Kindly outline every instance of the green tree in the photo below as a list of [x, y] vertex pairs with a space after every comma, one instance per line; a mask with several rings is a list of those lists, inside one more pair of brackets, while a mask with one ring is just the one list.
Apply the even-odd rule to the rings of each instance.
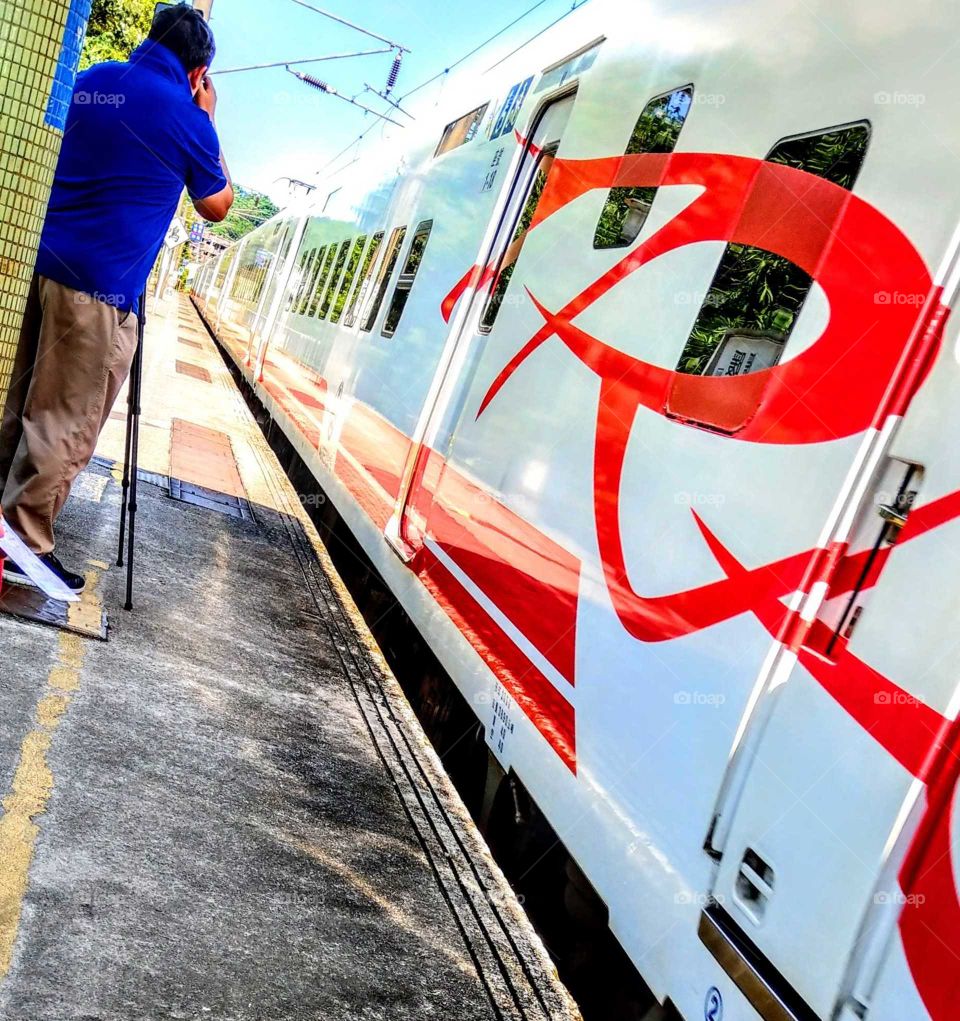
[[235, 185], [235, 202], [226, 219], [219, 223], [208, 227], [208, 231], [235, 241], [241, 238], [278, 212], [279, 208], [266, 195]]
[[[782, 256], [755, 246], [731, 243], [724, 252], [708, 293], [677, 365], [680, 372], [703, 374], [716, 348], [729, 330], [755, 329], [762, 331], [782, 342], [786, 341], [810, 291], [812, 279], [805, 271]], [[766, 158], [768, 162], [788, 165], [826, 179], [851, 190], [863, 163], [869, 137], [868, 127], [859, 124], [835, 131], [792, 138], [778, 144]]]
[[[643, 110], [636, 124], [626, 150], [626, 156], [648, 153], [668, 154], [674, 151], [692, 101], [692, 89], [688, 87], [651, 100]], [[594, 249], [626, 247], [637, 237], [653, 202], [656, 192], [656, 187], [614, 187], [610, 191], [595, 232]], [[633, 219], [629, 219], [631, 211], [637, 214]]]
[[84, 48], [81, 55], [80, 68], [84, 69], [94, 64], [109, 60], [125, 61], [129, 55], [148, 35], [156, 0], [93, 0]]

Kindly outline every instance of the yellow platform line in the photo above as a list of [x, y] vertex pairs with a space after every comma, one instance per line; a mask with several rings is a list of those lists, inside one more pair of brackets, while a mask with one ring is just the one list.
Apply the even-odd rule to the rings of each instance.
[[[39, 828], [36, 820], [45, 813], [54, 788], [54, 777], [47, 759], [53, 736], [61, 722], [80, 683], [80, 674], [86, 654], [86, 643], [77, 635], [61, 631], [58, 637], [57, 657], [47, 676], [47, 684], [35, 707], [34, 726], [22, 742], [10, 790], [2, 802], [3, 813], [0, 817], [0, 980], [6, 977], [10, 968], [29, 880], [29, 871], [34, 855]], [[95, 595], [101, 575], [99, 570], [90, 570], [86, 576], [88, 589]]]

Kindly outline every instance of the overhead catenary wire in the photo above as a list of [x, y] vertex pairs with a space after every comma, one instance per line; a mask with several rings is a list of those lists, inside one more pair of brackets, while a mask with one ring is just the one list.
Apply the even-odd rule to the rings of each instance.
[[287, 181], [290, 189], [297, 187], [304, 189], [308, 195], [315, 190], [317, 186], [308, 182], [287, 176], [281, 176], [273, 180], [274, 185], [280, 181]]
[[400, 102], [448, 74], [454, 69], [501, 36], [538, 9], [551, 0], [540, 0], [508, 24], [504, 26], [497, 32], [465, 54], [440, 72], [418, 85], [399, 98]]
[[348, 103], [366, 112], [388, 121], [396, 126], [403, 127], [398, 122], [358, 102], [354, 99], [344, 95], [327, 83], [306, 72], [302, 72], [288, 66], [287, 71], [306, 84], [326, 94]]
[[[398, 43], [361, 27], [339, 16], [301, 0], [292, 0], [300, 5], [370, 37], [388, 44], [385, 48], [362, 51], [354, 51], [293, 60], [274, 61], [219, 70], [211, 73], [222, 75], [282, 67], [307, 84], [325, 93], [345, 101], [371, 114], [378, 115], [377, 111], [356, 102], [356, 94], [351, 98], [345, 96], [325, 82], [310, 75], [296, 71], [293, 66], [354, 57], [361, 57], [391, 53], [394, 58], [388, 73], [385, 87], [383, 92], [366, 85], [365, 90], [370, 91], [407, 116], [414, 118], [389, 97], [397, 83], [402, 65], [403, 55], [411, 50]], [[384, 114], [379, 118], [401, 126]]]
[[222, 75], [257, 70], [320, 62], [333, 60], [384, 54], [394, 52], [391, 47], [362, 51], [340, 53], [295, 60], [286, 60], [210, 71], [210, 75]]
[[391, 99], [389, 95], [376, 89], [368, 83], [364, 83], [364, 92], [371, 92], [379, 98], [386, 102], [392, 107], [412, 120], [416, 120], [416, 117], [401, 107], [399, 103]]
[[376, 120], [368, 126], [368, 128], [349, 143], [320, 169], [317, 174], [321, 174], [330, 166], [338, 160], [350, 150], [353, 146], [362, 141], [368, 132], [379, 123], [381, 119], [388, 119], [385, 113], [381, 114], [377, 114]]
[[250, 211], [234, 208], [231, 209], [231, 215], [249, 220], [258, 224], [265, 222], [271, 218], [272, 214], [261, 216]]
[[527, 39], [497, 61], [486, 70], [488, 71], [492, 70], [509, 59], [526, 46], [548, 31], [557, 24], [589, 2], [589, 0], [573, 0], [571, 7], [556, 19], [545, 26], [532, 36]]
[[321, 15], [329, 19], [377, 40], [387, 43], [391, 48], [404, 52], [410, 52], [410, 50], [395, 41], [364, 28], [340, 16], [302, 0], [291, 0], [296, 4]]
[[[512, 21], [440, 72], [403, 94], [396, 102], [401, 103], [412, 95], [447, 75], [454, 69], [494, 41], [551, 0], [538, 0], [534, 4]], [[317, 171], [318, 177], [334, 164], [355, 145], [363, 140], [371, 129], [376, 126], [380, 118], [388, 119], [385, 114], [380, 114], [377, 121], [370, 125]], [[580, 0], [580, 2], [574, 2], [572, 7], [540, 31], [546, 31], [584, 5], [589, 0]]]

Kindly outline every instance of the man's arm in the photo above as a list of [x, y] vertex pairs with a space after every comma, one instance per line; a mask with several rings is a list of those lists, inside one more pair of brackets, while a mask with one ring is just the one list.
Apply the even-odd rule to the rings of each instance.
[[[227, 216], [234, 201], [234, 195], [231, 176], [221, 147], [220, 154], [220, 163], [227, 185], [220, 191], [206, 198], [194, 200], [194, 207], [201, 216], [212, 222], [220, 222]], [[207, 113], [215, 127], [215, 112], [217, 97], [213, 83], [209, 76], [204, 76], [196, 95], [196, 104]]]

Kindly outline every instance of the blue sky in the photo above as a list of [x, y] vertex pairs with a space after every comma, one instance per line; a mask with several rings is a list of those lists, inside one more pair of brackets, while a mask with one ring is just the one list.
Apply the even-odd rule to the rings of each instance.
[[[282, 175], [308, 179], [374, 120], [348, 104], [310, 89], [282, 68], [216, 76], [219, 99], [217, 121], [226, 156], [236, 183], [270, 193], [279, 201], [286, 193], [286, 185], [273, 181]], [[382, 0], [310, 0], [315, 4], [409, 47], [394, 96], [398, 96], [435, 74], [532, 7], [536, 0], [486, 0], [481, 6], [454, 0], [442, 4], [429, 0], [405, 0], [404, 4]], [[327, 54], [379, 48], [383, 44], [339, 25], [289, 0], [214, 0], [212, 25], [219, 46], [213, 70], [278, 60], [292, 60]], [[343, 93], [379, 110], [387, 108], [376, 96], [362, 94], [365, 82], [382, 90], [393, 58], [383, 55], [300, 66]], [[541, 6], [484, 51], [483, 56], [505, 52], [569, 10], [572, 0], [542, 0]]]

